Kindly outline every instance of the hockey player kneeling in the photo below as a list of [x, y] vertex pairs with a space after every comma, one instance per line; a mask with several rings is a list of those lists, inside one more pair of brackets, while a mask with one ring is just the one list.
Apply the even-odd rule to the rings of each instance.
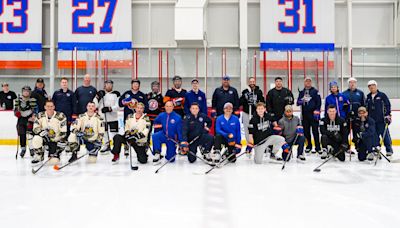
[[94, 164], [97, 160], [97, 155], [102, 145], [102, 140], [105, 132], [103, 123], [103, 119], [95, 112], [96, 108], [94, 101], [87, 104], [87, 112], [79, 116], [71, 126], [71, 133], [68, 139], [68, 146], [69, 152], [72, 152], [72, 156], [69, 160], [70, 163], [77, 159], [77, 154], [80, 148], [80, 143], [86, 144], [85, 145], [89, 155], [89, 162]]
[[326, 159], [328, 156], [328, 154], [335, 156], [341, 161], [345, 161], [345, 151], [349, 148], [348, 141], [348, 137], [349, 133], [346, 121], [342, 118], [337, 115], [336, 107], [333, 105], [328, 105], [327, 116], [323, 118], [320, 122], [321, 139], [321, 143], [323, 148], [323, 152], [320, 159]]
[[[264, 153], [272, 145], [271, 159], [282, 160], [282, 156], [279, 152], [289, 153], [289, 145], [285, 142], [285, 138], [280, 135], [282, 133], [281, 128], [277, 125], [276, 118], [274, 114], [266, 113], [266, 106], [264, 102], [259, 102], [256, 107], [256, 113], [250, 121], [249, 126], [249, 141], [246, 151], [250, 152], [252, 147], [254, 146], [255, 155], [254, 156], [254, 160], [256, 164], [262, 164]], [[282, 148], [282, 150], [279, 149]]]
[[149, 117], [144, 113], [145, 105], [139, 101], [135, 109], [135, 113], [129, 115], [125, 122], [125, 134], [123, 135], [118, 134], [113, 137], [114, 146], [111, 152], [112, 152], [114, 156], [111, 162], [115, 163], [119, 161], [119, 156], [121, 149], [122, 144], [128, 145], [132, 147], [136, 151], [138, 161], [142, 164], [147, 163], [148, 157], [146, 153], [147, 147], [148, 149], [147, 139], [149, 135], [151, 123]]
[[[211, 160], [210, 154], [211, 148], [213, 144], [213, 136], [209, 135], [209, 130], [212, 124], [211, 119], [205, 114], [200, 112], [200, 108], [199, 103], [193, 102], [190, 107], [190, 114], [186, 115], [183, 121], [183, 133], [182, 137], [184, 142], [182, 143], [189, 146], [183, 148], [189, 150], [188, 157], [189, 162], [192, 163], [196, 161], [196, 155], [198, 146], [201, 152], [204, 157], [204, 159], [210, 162]], [[188, 142], [191, 142], [190, 146]]]
[[60, 159], [60, 155], [66, 146], [67, 122], [66, 116], [60, 112], [56, 112], [54, 102], [48, 99], [45, 103], [45, 112], [40, 112], [34, 122], [33, 130], [34, 136], [32, 140], [32, 147], [31, 149], [35, 154], [32, 164], [36, 164], [44, 160], [44, 156], [45, 148], [48, 148], [48, 155], [50, 159], [49, 163], [53, 165], [59, 163]]
[[359, 107], [358, 112], [358, 117], [353, 120], [353, 132], [354, 136], [353, 141], [355, 143], [359, 161], [364, 161], [367, 159], [371, 162], [374, 158], [374, 153], [376, 153], [380, 150], [379, 145], [379, 139], [377, 134], [375, 121], [370, 117], [369, 118], [368, 113], [365, 107]]
[[220, 162], [221, 156], [221, 149], [223, 144], [227, 148], [226, 152], [222, 155], [222, 159], [229, 158], [228, 160], [231, 162], [236, 162], [236, 154], [240, 153], [241, 149], [241, 134], [240, 123], [238, 117], [234, 115], [232, 115], [233, 111], [233, 107], [232, 103], [227, 102], [224, 106], [224, 114], [219, 116], [216, 120], [216, 134], [214, 144], [214, 151], [211, 157], [214, 162], [216, 163]]
[[172, 100], [165, 103], [165, 112], [159, 114], [157, 118], [154, 121], [154, 133], [152, 136], [153, 150], [154, 154], [153, 163], [158, 164], [161, 159], [161, 152], [162, 144], [166, 144], [167, 149], [166, 154], [166, 159], [171, 162], [175, 162], [176, 148], [177, 142], [181, 142], [180, 147], [183, 150], [189, 146], [183, 142], [182, 137], [182, 121], [181, 117], [177, 113], [173, 111], [174, 107]]

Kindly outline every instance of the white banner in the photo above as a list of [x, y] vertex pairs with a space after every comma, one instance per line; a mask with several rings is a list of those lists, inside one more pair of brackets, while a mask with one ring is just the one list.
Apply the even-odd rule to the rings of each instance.
[[72, 50], [76, 48], [79, 50], [116, 50], [131, 49], [132, 45], [131, 0], [59, 0], [58, 5], [58, 46], [60, 50]]
[[319, 50], [323, 50], [334, 51], [335, 28], [334, 21], [334, 0], [261, 0], [260, 5], [260, 49], [264, 51], [271, 50], [296, 50], [300, 51]]

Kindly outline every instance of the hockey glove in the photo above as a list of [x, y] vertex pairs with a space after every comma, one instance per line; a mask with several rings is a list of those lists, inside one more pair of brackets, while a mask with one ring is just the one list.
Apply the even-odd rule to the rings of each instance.
[[391, 124], [392, 120], [390, 115], [386, 116], [384, 118], [385, 123], [389, 125]]
[[111, 107], [103, 107], [101, 110], [102, 113], [112, 112], [112, 111]]
[[21, 112], [19, 111], [17, 111], [13, 114], [18, 118], [22, 117], [21, 116]]
[[287, 153], [288, 154], [290, 149], [290, 145], [285, 142], [282, 146], [281, 149], [282, 147], [282, 153]]
[[235, 148], [234, 148], [233, 152], [237, 154], [241, 152], [241, 150], [242, 146], [239, 144], [235, 144]]
[[216, 118], [217, 116], [216, 110], [214, 109], [212, 109], [210, 114], [211, 116], [211, 118]]
[[313, 113], [313, 116], [314, 120], [319, 121], [320, 119], [320, 111], [319, 110], [315, 110]]
[[251, 153], [253, 148], [254, 148], [254, 145], [250, 143], [248, 143], [246, 147], [246, 153], [250, 154]]
[[276, 135], [282, 135], [282, 128], [278, 126], [274, 126], [276, 127], [273, 127], [273, 134]]
[[189, 147], [187, 146], [189, 146], [188, 142], [184, 141], [186, 142], [181, 142], [180, 144], [180, 148], [183, 153], [184, 154], [185, 154], [189, 151]]
[[103, 90], [101, 90], [97, 92], [96, 95], [97, 99], [100, 100], [105, 96], [105, 91]]
[[304, 130], [302, 126], [297, 126], [296, 129], [296, 134], [299, 136], [303, 136], [304, 134]]

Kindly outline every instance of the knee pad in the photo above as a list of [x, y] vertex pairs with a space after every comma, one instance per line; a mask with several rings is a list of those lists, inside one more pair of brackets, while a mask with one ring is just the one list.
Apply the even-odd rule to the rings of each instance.
[[79, 144], [76, 142], [69, 142], [66, 150], [69, 152], [75, 152], [79, 151]]
[[39, 136], [34, 136], [32, 139], [31, 145], [33, 146], [30, 148], [34, 149], [41, 148], [43, 145], [43, 139]]

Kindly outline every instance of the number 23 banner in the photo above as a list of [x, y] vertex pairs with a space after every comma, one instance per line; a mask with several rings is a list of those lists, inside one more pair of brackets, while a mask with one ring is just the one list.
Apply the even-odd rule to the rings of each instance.
[[58, 46], [60, 50], [73, 50], [77, 47], [77, 50], [116, 50], [131, 49], [132, 45], [131, 0], [58, 0]]
[[334, 0], [261, 0], [260, 5], [260, 48], [262, 51], [275, 50], [299, 50], [304, 51], [317, 50], [334, 51], [335, 28], [334, 23]]
[[42, 0], [0, 0], [0, 69], [41, 69], [42, 65], [41, 59], [42, 43]]

